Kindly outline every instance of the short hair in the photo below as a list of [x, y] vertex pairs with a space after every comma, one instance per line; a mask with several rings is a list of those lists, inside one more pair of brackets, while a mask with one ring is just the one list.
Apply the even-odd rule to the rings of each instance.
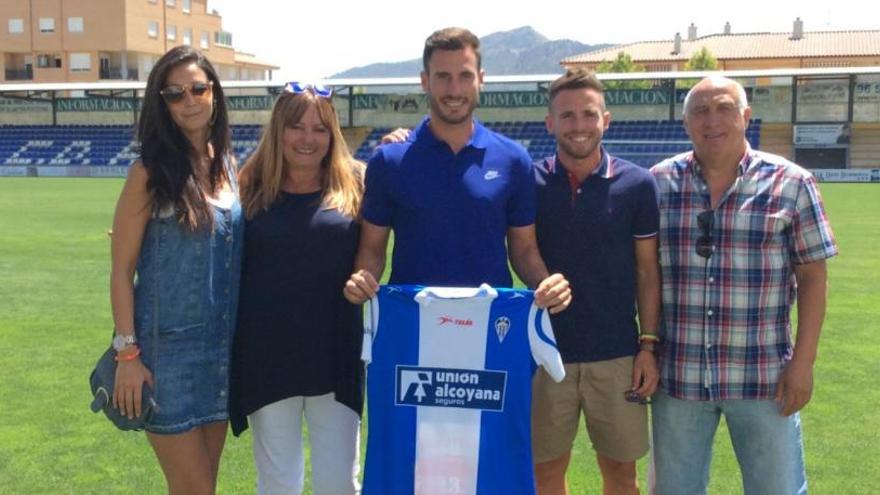
[[748, 107], [747, 93], [742, 85], [738, 81], [719, 75], [712, 75], [703, 79], [690, 89], [686, 95], [682, 107], [682, 114], [686, 116], [692, 95], [696, 87], [705, 81], [710, 82], [713, 87], [721, 87], [729, 85], [733, 85], [736, 90], [736, 101], [738, 109], [742, 112]]
[[603, 96], [602, 101], [602, 108], [605, 109], [604, 98], [604, 89], [601, 82], [594, 73], [583, 68], [569, 69], [561, 76], [552, 82], [549, 88], [548, 106], [551, 106], [554, 99], [561, 91], [579, 89], [591, 89]]
[[467, 47], [472, 48], [475, 53], [477, 62], [477, 69], [480, 70], [481, 66], [480, 41], [478, 37], [470, 31], [464, 28], [458, 27], [447, 27], [434, 32], [426, 39], [423, 52], [423, 70], [428, 73], [428, 64], [432, 55], [435, 50], [445, 50], [450, 51], [461, 50]]

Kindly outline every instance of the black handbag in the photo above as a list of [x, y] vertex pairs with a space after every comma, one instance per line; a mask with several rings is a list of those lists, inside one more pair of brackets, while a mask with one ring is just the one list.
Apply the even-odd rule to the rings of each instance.
[[91, 404], [91, 410], [95, 413], [102, 410], [107, 417], [118, 429], [126, 431], [141, 431], [159, 408], [155, 400], [151, 389], [145, 382], [142, 387], [141, 415], [131, 419], [121, 414], [119, 409], [115, 408], [112, 403], [112, 397], [117, 363], [115, 359], [116, 353], [111, 346], [98, 360], [90, 376], [90, 385], [93, 397]]

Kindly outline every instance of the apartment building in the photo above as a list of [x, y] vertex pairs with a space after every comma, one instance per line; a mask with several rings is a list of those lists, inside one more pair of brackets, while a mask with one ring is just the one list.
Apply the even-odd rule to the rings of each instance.
[[91, 82], [107, 80], [145, 80], [156, 61], [166, 51], [175, 45], [191, 45], [205, 52], [224, 80], [262, 80], [271, 78], [271, 72], [279, 67], [261, 61], [251, 54], [236, 52], [233, 46], [232, 34], [223, 30], [221, 15], [207, 10], [207, 0], [0, 0], [0, 83], [49, 82]]

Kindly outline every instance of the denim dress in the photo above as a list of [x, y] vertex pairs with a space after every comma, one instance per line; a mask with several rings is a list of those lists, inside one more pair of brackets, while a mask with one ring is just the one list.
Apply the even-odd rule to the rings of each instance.
[[[244, 228], [241, 205], [236, 198], [228, 209], [211, 204], [214, 216], [213, 229], [190, 232], [178, 223], [175, 215], [154, 214], [147, 224], [138, 262], [134, 294], [135, 304], [135, 329], [142, 353], [143, 364], [153, 373], [155, 399], [160, 407], [146, 428], [150, 432], [164, 434], [182, 433], [205, 423], [228, 420], [229, 358], [236, 320]], [[237, 199], [238, 193], [232, 174], [234, 191]]]

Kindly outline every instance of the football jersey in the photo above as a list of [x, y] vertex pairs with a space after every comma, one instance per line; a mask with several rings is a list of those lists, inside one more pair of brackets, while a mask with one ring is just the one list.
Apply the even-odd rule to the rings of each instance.
[[486, 284], [478, 288], [444, 288], [401, 285], [383, 286], [366, 307], [363, 359], [367, 363], [368, 413], [368, 437], [363, 495], [444, 495], [535, 494], [530, 432], [531, 380], [537, 365], [542, 365], [555, 380], [561, 381], [565, 373], [546, 311], [535, 306], [532, 290], [494, 289]]

